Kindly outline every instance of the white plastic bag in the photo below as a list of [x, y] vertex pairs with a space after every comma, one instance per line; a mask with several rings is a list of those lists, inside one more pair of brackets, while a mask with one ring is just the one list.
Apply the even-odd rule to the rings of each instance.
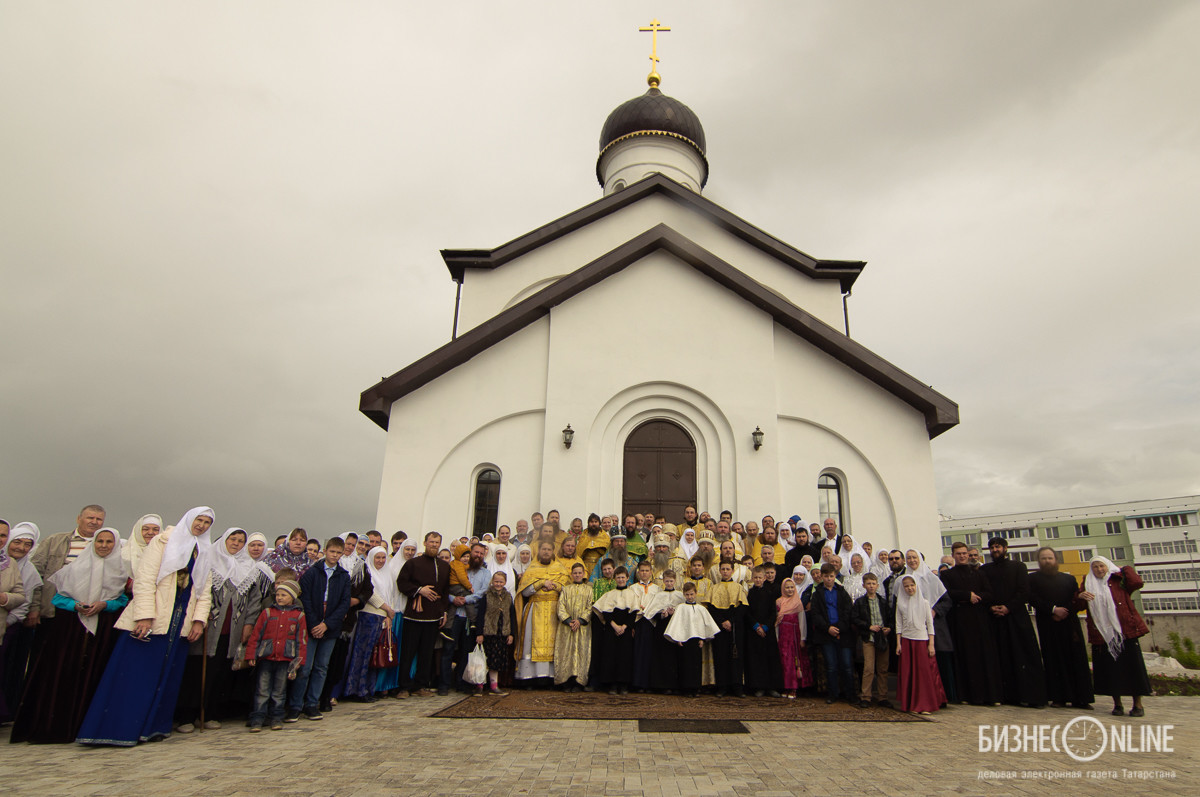
[[487, 681], [488, 671], [486, 656], [484, 651], [482, 645], [477, 645], [469, 655], [467, 664], [463, 674], [463, 678], [466, 682], [477, 685], [482, 685]]

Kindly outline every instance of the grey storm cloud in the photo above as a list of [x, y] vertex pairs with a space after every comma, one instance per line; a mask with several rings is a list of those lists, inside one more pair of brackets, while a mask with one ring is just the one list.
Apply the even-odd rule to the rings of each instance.
[[[121, 530], [150, 510], [173, 522], [191, 505], [212, 504], [219, 523], [278, 533], [302, 525], [318, 537], [373, 524], [385, 435], [356, 411], [358, 392], [449, 339], [453, 294], [438, 248], [497, 245], [599, 197], [594, 170], [599, 129], [610, 109], [645, 90], [648, 8], [634, 3], [386, 3], [6, 4], [0, 11], [0, 254], [5, 322], [0, 341], [0, 516], [66, 531], [83, 503], [103, 502]], [[961, 403], [963, 423], [933, 443], [942, 511], [955, 515], [1010, 511], [1200, 492], [1197, 272], [1192, 265], [1200, 165], [1199, 5], [1183, 2], [905, 2], [702, 3], [665, 0], [652, 12], [674, 29], [659, 40], [663, 90], [692, 106], [706, 127], [712, 171], [706, 195], [760, 227], [817, 256], [870, 262], [849, 303], [852, 336]], [[672, 312], [670, 296], [631, 303], [630, 312]]]

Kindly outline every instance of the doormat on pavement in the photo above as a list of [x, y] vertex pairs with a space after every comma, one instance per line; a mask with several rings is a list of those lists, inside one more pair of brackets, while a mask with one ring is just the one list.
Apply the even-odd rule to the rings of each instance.
[[673, 695], [645, 694], [609, 695], [605, 693], [567, 693], [550, 690], [518, 690], [501, 697], [482, 697], [466, 696], [455, 703], [430, 715], [437, 718], [489, 719], [580, 719], [625, 720], [661, 719], [714, 721], [719, 720], [779, 721], [892, 722], [924, 721], [924, 717], [878, 707], [859, 709], [842, 702], [827, 706], [823, 698], [741, 698], [704, 695], [695, 698]]
[[733, 720], [684, 720], [640, 719], [638, 727], [640, 733], [700, 733], [723, 734], [749, 734], [749, 730], [741, 721]]

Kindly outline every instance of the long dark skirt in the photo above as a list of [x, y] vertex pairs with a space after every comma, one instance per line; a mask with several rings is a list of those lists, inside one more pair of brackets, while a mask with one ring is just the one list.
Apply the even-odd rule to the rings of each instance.
[[20, 621], [9, 626], [5, 634], [3, 643], [0, 647], [0, 722], [11, 721], [18, 707], [27, 676], [27, 672], [36, 628], [26, 627]]
[[386, 617], [365, 612], [360, 612], [351, 644], [350, 654], [346, 666], [344, 693], [347, 697], [367, 698], [375, 694], [376, 672], [370, 666], [372, 653], [383, 630]]
[[956, 677], [956, 664], [954, 651], [938, 651], [936, 655], [937, 666], [946, 696], [949, 702], [957, 704], [959, 700]]
[[130, 632], [120, 632], [109, 663], [79, 731], [76, 742], [94, 745], [133, 746], [140, 742], [170, 735], [174, 710], [190, 645], [179, 633], [192, 589], [190, 582], [188, 588], [177, 591], [167, 633], [160, 635], [151, 634], [144, 640], [134, 639]]
[[232, 660], [229, 656], [230, 634], [223, 634], [219, 639], [215, 655], [208, 658], [206, 664], [202, 655], [189, 655], [186, 662], [174, 719], [181, 724], [198, 722], [202, 695], [203, 695], [205, 720], [219, 720], [234, 716], [229, 704], [233, 699], [233, 681]]
[[1094, 690], [1095, 694], [1117, 697], [1125, 695], [1132, 696], [1143, 696], [1152, 694], [1151, 688], [1142, 653], [1138, 639], [1127, 639], [1118, 658], [1114, 661], [1106, 645], [1092, 645], [1093, 674]]
[[488, 669], [500, 672], [504, 670], [507, 665], [510, 669], [514, 661], [513, 646], [507, 642], [507, 635], [484, 635], [483, 640], [483, 648], [486, 658]]
[[102, 612], [99, 616], [96, 635], [88, 633], [75, 612], [59, 608], [55, 615], [42, 625], [46, 640], [30, 673], [22, 700], [18, 707], [10, 742], [69, 743], [74, 741], [115, 645], [117, 633], [112, 629], [117, 617], [117, 612]]

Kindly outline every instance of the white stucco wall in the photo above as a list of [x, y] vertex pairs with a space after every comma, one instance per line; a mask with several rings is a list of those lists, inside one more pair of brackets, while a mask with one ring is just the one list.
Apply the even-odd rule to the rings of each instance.
[[654, 193], [585, 227], [492, 270], [466, 269], [459, 309], [459, 333], [475, 327], [557, 279], [574, 271], [660, 223], [667, 225], [749, 276], [835, 328], [842, 329], [844, 324], [840, 286], [837, 280], [815, 280], [783, 263], [716, 226], [706, 216], [661, 195]]
[[[831, 467], [845, 475], [851, 532], [878, 545], [904, 543], [932, 552], [940, 550], [930, 445], [921, 414], [776, 324], [767, 315], [667, 253], [658, 251], [553, 309], [549, 316], [393, 404], [377, 523], [382, 531], [468, 530], [471, 519], [472, 478], [484, 464], [502, 471], [500, 521], [511, 524], [537, 510], [559, 509], [566, 517], [620, 511], [624, 441], [639, 423], [656, 418], [671, 419], [687, 429], [697, 446], [698, 503], [712, 512], [730, 508], [739, 519], [796, 514], [816, 518], [818, 474]], [[671, 310], [625, 322], [623, 310], [633, 297], [652, 296]], [[569, 422], [576, 431], [573, 448], [564, 449], [560, 431]], [[766, 435], [764, 448], [754, 451], [750, 433], [759, 425]]]
[[494, 465], [502, 474], [500, 497], [501, 518], [539, 503], [546, 386], [546, 359], [550, 326], [549, 319], [543, 319], [518, 332], [459, 367], [393, 403], [390, 416], [376, 525], [385, 534], [402, 528], [410, 533], [453, 530], [458, 537], [470, 522], [470, 501], [473, 496], [473, 477], [481, 464]]
[[700, 193], [702, 180], [707, 169], [700, 156], [693, 147], [679, 140], [664, 136], [638, 136], [615, 144], [605, 152], [601, 159], [599, 170], [603, 180], [604, 194], [607, 195], [618, 189], [617, 182], [623, 183], [620, 187], [625, 187], [656, 173], [660, 173], [684, 185], [690, 190]]

